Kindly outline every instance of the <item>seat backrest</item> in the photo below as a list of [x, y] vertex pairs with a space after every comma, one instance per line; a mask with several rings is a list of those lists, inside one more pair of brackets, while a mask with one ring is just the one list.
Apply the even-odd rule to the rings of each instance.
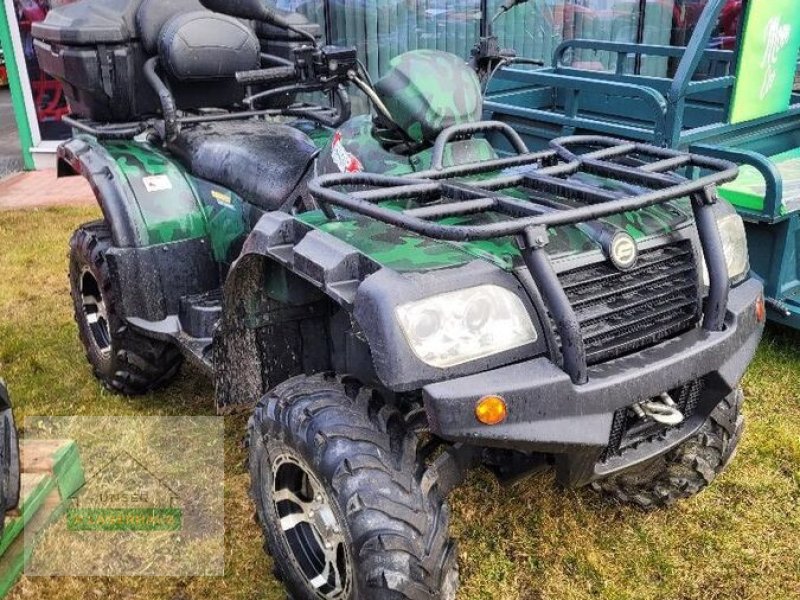
[[143, 0], [137, 12], [136, 19], [139, 35], [146, 53], [151, 56], [156, 55], [162, 30], [171, 19], [177, 15], [196, 11], [205, 10], [199, 0]]
[[260, 43], [252, 29], [234, 18], [203, 10], [179, 14], [168, 21], [161, 31], [158, 48], [163, 69], [175, 80], [185, 82], [229, 79], [233, 84], [236, 72], [258, 69], [260, 65]]
[[143, 0], [137, 12], [137, 27], [144, 51], [149, 56], [159, 56], [162, 69], [179, 109], [186, 110], [205, 108], [225, 108], [240, 102], [244, 95], [244, 90], [235, 80], [235, 72], [260, 68], [260, 44], [252, 28], [242, 21], [209, 11], [203, 7], [199, 0]]

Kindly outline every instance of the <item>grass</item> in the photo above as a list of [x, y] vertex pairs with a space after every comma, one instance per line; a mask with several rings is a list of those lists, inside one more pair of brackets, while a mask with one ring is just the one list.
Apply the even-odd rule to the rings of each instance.
[[[671, 510], [649, 514], [604, 503], [588, 491], [566, 492], [555, 487], [551, 476], [539, 476], [510, 489], [501, 488], [486, 474], [478, 471], [451, 498], [454, 534], [459, 542], [462, 585], [460, 599], [557, 600], [593, 598], [667, 600], [775, 599], [800, 598], [800, 335], [771, 327], [746, 380], [748, 428], [738, 456], [726, 474], [704, 494]], [[9, 382], [18, 419], [35, 415], [213, 415], [211, 382], [186, 369], [177, 383], [162, 393], [135, 400], [119, 398], [103, 390], [91, 376], [77, 340], [68, 298], [66, 247], [71, 230], [82, 222], [96, 218], [95, 209], [66, 209], [0, 213], [0, 373]], [[12, 598], [151, 598], [155, 600], [285, 598], [282, 588], [271, 576], [271, 559], [262, 552], [259, 527], [253, 521], [242, 445], [245, 417], [226, 419], [225, 541], [226, 577], [179, 579], [24, 578]]]

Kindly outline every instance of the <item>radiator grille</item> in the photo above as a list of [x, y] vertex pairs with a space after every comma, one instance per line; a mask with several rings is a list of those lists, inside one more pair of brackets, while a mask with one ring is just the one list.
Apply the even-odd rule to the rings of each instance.
[[587, 354], [587, 364], [593, 365], [648, 348], [695, 326], [700, 319], [699, 280], [691, 242], [685, 242], [642, 252], [637, 266], [629, 271], [621, 271], [609, 263], [596, 264], [563, 273], [558, 277], [578, 317]]

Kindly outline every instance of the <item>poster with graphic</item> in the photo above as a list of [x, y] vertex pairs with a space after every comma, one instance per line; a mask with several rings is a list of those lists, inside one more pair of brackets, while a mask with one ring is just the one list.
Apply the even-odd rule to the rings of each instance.
[[737, 81], [732, 101], [730, 121], [733, 125], [785, 111], [789, 107], [800, 47], [800, 11], [795, 0], [749, 0], [737, 70]]

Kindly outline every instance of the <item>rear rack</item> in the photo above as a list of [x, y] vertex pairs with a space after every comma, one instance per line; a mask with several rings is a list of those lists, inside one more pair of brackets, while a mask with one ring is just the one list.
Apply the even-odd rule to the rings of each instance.
[[[709, 331], [722, 331], [730, 287], [725, 257], [712, 206], [717, 202], [715, 186], [737, 179], [738, 167], [732, 162], [604, 137], [576, 136], [554, 140], [549, 150], [529, 154], [510, 131], [505, 131], [517, 155], [470, 165], [443, 168], [440, 161], [433, 170], [402, 178], [364, 173], [326, 175], [313, 180], [308, 187], [329, 218], [338, 218], [330, 206], [337, 206], [432, 239], [461, 242], [514, 237], [531, 278], [519, 277], [532, 295], [540, 292], [561, 339], [563, 367], [576, 385], [588, 382], [587, 357], [577, 317], [546, 252], [550, 227], [576, 225], [686, 197], [690, 198], [711, 283], [702, 326]], [[489, 212], [507, 219], [480, 225], [448, 225], [435, 221], [447, 218], [473, 216]], [[646, 189], [638, 194], [608, 189], [574, 177], [583, 174]], [[440, 139], [449, 140], [477, 130], [476, 126], [447, 129]], [[412, 200], [416, 206], [403, 211], [382, 206], [385, 201]], [[501, 193], [510, 188], [522, 189], [531, 197], [528, 202]], [[552, 196], [583, 204], [578, 207], [552, 200]], [[486, 123], [477, 129], [499, 129], [502, 124]], [[517, 172], [510, 174], [497, 173], [512, 168]]]

